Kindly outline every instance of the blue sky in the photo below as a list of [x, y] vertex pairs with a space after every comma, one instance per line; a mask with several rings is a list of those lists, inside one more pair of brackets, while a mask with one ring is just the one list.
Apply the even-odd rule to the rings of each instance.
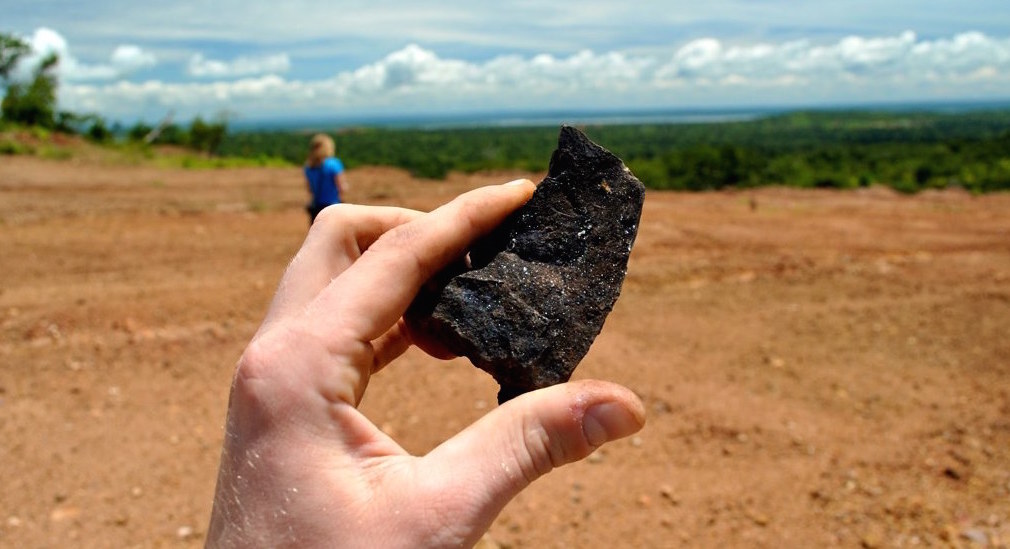
[[712, 0], [707, 2], [562, 0], [443, 1], [349, 1], [325, 3], [297, 1], [175, 1], [160, 4], [131, 1], [0, 0], [0, 31], [15, 33], [30, 42], [39, 57], [54, 50], [61, 55], [60, 107], [78, 111], [93, 111], [115, 120], [156, 119], [173, 110], [181, 118], [225, 112], [238, 119], [362, 116], [500, 110], [669, 108], [675, 109], [1010, 98], [1010, 7], [1008, 0], [863, 0], [808, 2], [793, 0]]

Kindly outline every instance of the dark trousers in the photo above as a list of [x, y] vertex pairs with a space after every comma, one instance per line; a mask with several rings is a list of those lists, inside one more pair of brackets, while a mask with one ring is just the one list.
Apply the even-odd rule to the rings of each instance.
[[318, 214], [327, 206], [313, 203], [308, 203], [305, 207], [307, 213], [309, 217], [309, 221], [310, 227], [314, 222]]

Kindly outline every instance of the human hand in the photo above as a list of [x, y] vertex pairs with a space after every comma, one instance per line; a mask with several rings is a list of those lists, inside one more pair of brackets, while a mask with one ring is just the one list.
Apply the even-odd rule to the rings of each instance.
[[583, 458], [604, 443], [637, 432], [645, 422], [641, 401], [626, 388], [600, 381], [571, 382], [528, 393], [503, 404], [424, 456], [412, 457], [356, 409], [370, 377], [414, 343], [401, 317], [423, 283], [444, 266], [463, 255], [472, 241], [494, 228], [533, 194], [533, 183], [524, 181], [474, 190], [427, 214], [395, 208], [340, 205], [324, 209], [284, 275], [265, 320], [238, 362], [231, 391], [224, 443], [207, 545], [211, 547], [457, 547], [475, 544], [509, 500], [537, 478], [557, 467]]

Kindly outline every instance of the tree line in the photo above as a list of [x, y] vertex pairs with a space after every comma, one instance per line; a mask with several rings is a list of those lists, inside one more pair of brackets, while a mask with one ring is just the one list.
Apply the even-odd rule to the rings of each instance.
[[[726, 123], [606, 125], [582, 127], [589, 137], [618, 155], [650, 189], [707, 190], [773, 185], [827, 188], [851, 188], [880, 184], [905, 192], [958, 186], [977, 192], [1010, 189], [1010, 110], [998, 109], [954, 113], [842, 111], [793, 112], [754, 120]], [[443, 130], [354, 128], [331, 132], [342, 160], [347, 166], [386, 165], [402, 167], [418, 177], [443, 178], [451, 171], [510, 170], [545, 171], [559, 131], [553, 127], [447, 129]], [[222, 145], [222, 153], [237, 156], [277, 156], [297, 164], [303, 161], [310, 132], [256, 131], [229, 134]]]

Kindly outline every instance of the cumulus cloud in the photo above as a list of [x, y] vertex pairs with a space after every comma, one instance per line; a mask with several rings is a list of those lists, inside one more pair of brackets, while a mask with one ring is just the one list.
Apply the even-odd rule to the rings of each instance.
[[110, 59], [112, 66], [123, 72], [132, 72], [138, 70], [155, 66], [158, 63], [156, 57], [151, 53], [145, 51], [139, 47], [134, 45], [119, 45], [113, 52]]
[[985, 69], [1010, 69], [1010, 40], [991, 38], [979, 33], [963, 33], [949, 39], [919, 40], [913, 32], [907, 31], [897, 36], [868, 38], [856, 36], [846, 37], [833, 44], [815, 45], [805, 41], [728, 47], [713, 39], [696, 40], [682, 47], [656, 71], [656, 83], [720, 83], [728, 80], [736, 84], [767, 84], [779, 82], [794, 84], [816, 80], [825, 81], [845, 80], [871, 83], [924, 81], [929, 78], [941, 77], [952, 80], [969, 76]]
[[60, 79], [69, 82], [76, 82], [92, 80], [112, 80], [125, 77], [139, 70], [155, 66], [157, 62], [155, 55], [135, 45], [121, 45], [115, 48], [109, 58], [108, 62], [95, 64], [83, 63], [72, 54], [65, 38], [56, 31], [46, 28], [39, 28], [26, 40], [32, 52], [21, 62], [14, 76], [24, 78], [32, 73], [43, 59], [53, 54], [58, 55], [59, 63], [56, 70]]
[[259, 57], [239, 57], [229, 62], [210, 59], [205, 58], [202, 54], [195, 54], [190, 58], [187, 69], [189, 75], [202, 78], [229, 78], [268, 74], [275, 74], [287, 72], [290, 68], [290, 58], [285, 54], [281, 54]]
[[338, 74], [329, 84], [335, 86], [343, 96], [384, 94], [392, 96], [430, 95], [457, 96], [514, 94], [535, 95], [549, 92], [560, 93], [596, 89], [618, 89], [643, 82], [645, 71], [655, 61], [645, 58], [633, 58], [619, 52], [599, 54], [586, 50], [564, 57], [542, 54], [527, 58], [513, 55], [499, 56], [483, 63], [441, 58], [433, 52], [413, 43], [374, 63], [355, 70]]
[[[142, 105], [199, 112], [227, 108], [249, 117], [315, 112], [340, 113], [387, 110], [414, 111], [467, 108], [624, 107], [644, 105], [674, 107], [747, 101], [767, 103], [896, 99], [928, 100], [986, 95], [1003, 97], [1010, 81], [1010, 38], [998, 38], [975, 32], [929, 40], [910, 31], [892, 36], [871, 37], [851, 36], [827, 43], [798, 40], [775, 43], [733, 44], [709, 37], [670, 47], [665, 53], [636, 54], [622, 51], [598, 52], [583, 50], [564, 57], [547, 54], [529, 56], [503, 55], [479, 62], [442, 57], [421, 45], [411, 44], [370, 64], [315, 81], [282, 78], [292, 62], [284, 55], [219, 62], [195, 55], [188, 64], [189, 74], [217, 81], [92, 84], [66, 87], [63, 97], [70, 103], [86, 104], [89, 109], [116, 112]], [[124, 50], [122, 59], [142, 60], [141, 52]]]
[[545, 54], [529, 57], [501, 56], [479, 64], [443, 58], [417, 45], [411, 45], [363, 68], [338, 75], [334, 81], [342, 96], [360, 94], [423, 95], [462, 95], [481, 94], [494, 97], [517, 93], [533, 96], [551, 94], [614, 94], [632, 90], [659, 91], [667, 88], [764, 86], [799, 87], [812, 82], [874, 85], [923, 82], [939, 79], [954, 83], [967, 78], [1007, 79], [1010, 74], [1010, 39], [995, 39], [980, 33], [966, 33], [938, 40], [919, 40], [914, 32], [907, 31], [896, 36], [876, 37], [849, 36], [830, 44], [814, 44], [806, 40], [769, 44], [729, 45], [711, 37], [695, 40], [674, 49], [667, 55], [634, 55], [618, 51], [601, 53], [584, 50], [563, 58]]

